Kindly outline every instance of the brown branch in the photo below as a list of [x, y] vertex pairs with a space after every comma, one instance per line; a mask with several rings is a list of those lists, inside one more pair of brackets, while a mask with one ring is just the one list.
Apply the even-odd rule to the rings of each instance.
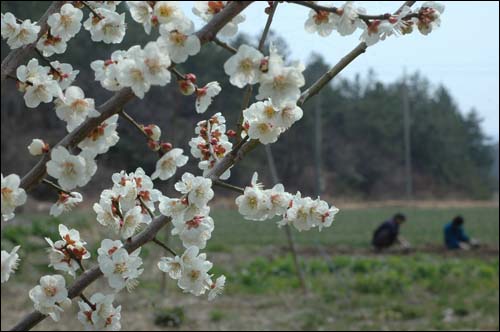
[[48, 31], [49, 27], [47, 23], [48, 17], [52, 14], [60, 11], [60, 9], [66, 1], [54, 1], [48, 8], [41, 18], [37, 21], [41, 28], [36, 41], [30, 44], [17, 49], [11, 51], [4, 59], [1, 64], [1, 73], [0, 78], [2, 89], [6, 85], [4, 82], [8, 75], [14, 73], [17, 68], [20, 64], [24, 62], [31, 52], [36, 46], [38, 39]]
[[142, 135], [144, 135], [147, 140], [150, 140], [150, 136], [147, 134], [142, 125], [141, 125], [127, 113], [123, 110], [120, 112], [120, 116], [122, 117], [135, 127]]
[[270, 27], [272, 23], [277, 7], [279, 3], [278, 1], [274, 1], [270, 8], [271, 8], [269, 13], [268, 14], [268, 18], [265, 25], [264, 29], [259, 42], [258, 49], [258, 50], [262, 52], [266, 39], [270, 30]]

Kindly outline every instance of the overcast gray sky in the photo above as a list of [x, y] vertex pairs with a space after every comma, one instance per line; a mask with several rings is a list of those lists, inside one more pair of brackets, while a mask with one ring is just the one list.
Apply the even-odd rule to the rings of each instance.
[[[442, 83], [450, 90], [460, 109], [465, 112], [475, 107], [484, 120], [483, 127], [488, 135], [497, 140], [499, 135], [499, 2], [475, 1], [442, 1], [446, 6], [442, 19], [441, 27], [429, 35], [424, 36], [417, 32], [407, 36], [390, 38], [371, 47], [342, 72], [343, 77], [352, 77], [357, 73], [366, 74], [369, 68], [373, 68], [380, 80], [391, 82], [401, 76], [405, 67], [408, 73], [418, 70], [435, 85]], [[292, 52], [291, 57], [306, 62], [313, 51], [322, 54], [327, 62], [333, 65], [356, 45], [361, 31], [347, 37], [341, 37], [335, 33], [325, 38], [305, 32], [303, 26], [308, 14], [308, 9], [292, 4], [280, 3], [272, 28], [287, 40]], [[255, 36], [262, 30], [267, 17], [264, 13], [267, 1], [260, 1], [253, 4], [245, 11], [246, 21], [239, 25], [241, 31]], [[358, 1], [357, 5], [365, 7], [370, 14], [380, 14], [393, 11], [401, 3], [392, 1]], [[199, 27], [203, 23], [191, 14], [191, 2], [184, 5], [187, 13]], [[334, 1], [333, 5], [340, 5], [344, 2]], [[416, 7], [423, 2], [418, 1]]]

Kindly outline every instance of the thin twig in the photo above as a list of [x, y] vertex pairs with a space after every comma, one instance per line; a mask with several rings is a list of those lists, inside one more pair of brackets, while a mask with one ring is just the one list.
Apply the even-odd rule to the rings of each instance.
[[142, 125], [141, 125], [136, 121], [127, 113], [123, 110], [124, 111], [120, 112], [120, 116], [127, 120], [128, 122], [134, 126], [137, 130], [141, 132], [142, 136], [143, 134], [147, 140], [149, 140], [151, 139], [149, 135], [147, 134]]
[[155, 237], [152, 240], [154, 243], [160, 246], [169, 252], [174, 256], [177, 256], [176, 252], [163, 243]]
[[237, 53], [237, 49], [230, 45], [222, 41], [216, 37], [213, 40], [214, 43], [230, 52], [230, 53], [234, 54]]
[[51, 181], [47, 179], [43, 179], [42, 182], [48, 185], [54, 189], [58, 192], [62, 192], [72, 197], [73, 197], [72, 193], [66, 190], [65, 190], [58, 185]]
[[228, 189], [242, 194], [244, 193], [244, 189], [240, 187], [224, 182], [220, 180], [216, 180], [212, 181], [214, 185]]
[[146, 210], [152, 219], [156, 218], [156, 217], [151, 210], [146, 204], [140, 195], [139, 194], [138, 198], [142, 207]]
[[35, 51], [39, 56], [42, 60], [48, 64], [52, 71], [56, 72], [58, 76], [62, 78], [62, 73], [52, 65], [50, 60], [45, 57], [39, 49], [35, 47]]
[[259, 42], [258, 49], [260, 51], [262, 51], [268, 34], [270, 30], [271, 25], [279, 2], [275, 0], [271, 6], [271, 9], [268, 15], [268, 18]]
[[180, 72], [176, 69], [174, 65], [173, 65], [168, 68], [168, 69], [171, 73], [175, 75], [177, 80], [183, 80], [185, 79], [185, 75]]

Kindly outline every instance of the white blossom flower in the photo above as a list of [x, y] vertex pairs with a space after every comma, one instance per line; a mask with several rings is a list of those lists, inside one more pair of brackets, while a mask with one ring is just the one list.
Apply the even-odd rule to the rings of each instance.
[[171, 62], [168, 54], [162, 52], [156, 42], [149, 42], [144, 48], [144, 58], [143, 60], [146, 68], [145, 73], [146, 78], [150, 84], [155, 85], [163, 86], [171, 81], [171, 75], [169, 69]]
[[175, 148], [166, 153], [157, 161], [156, 166], [156, 170], [151, 176], [152, 180], [158, 178], [161, 180], [166, 180], [172, 177], [176, 172], [178, 167], [184, 166], [187, 162], [189, 158], [183, 154], [183, 149]]
[[196, 177], [190, 173], [187, 172], [182, 175], [182, 180], [175, 184], [175, 189], [183, 194], [187, 194], [189, 204], [192, 204], [201, 209], [213, 198], [214, 194], [213, 190], [211, 189], [212, 183], [210, 179], [198, 176]]
[[331, 33], [336, 27], [339, 18], [337, 14], [330, 12], [321, 10], [317, 11], [312, 9], [309, 13], [309, 16], [305, 23], [304, 27], [306, 32], [311, 33], [318, 33], [320, 36], [325, 37], [331, 34]]
[[42, 80], [47, 77], [51, 77], [49, 75], [50, 68], [48, 67], [40, 66], [38, 61], [36, 58], [32, 58], [27, 65], [22, 65], [18, 67], [16, 71], [16, 75], [18, 80], [24, 83], [32, 83], [37, 80]]
[[62, 213], [70, 211], [83, 200], [82, 195], [77, 192], [72, 192], [68, 194], [64, 192], [60, 192], [59, 197], [56, 203], [52, 205], [49, 214], [55, 217], [59, 217]]
[[112, 43], [116, 44], [121, 43], [125, 34], [126, 27], [125, 20], [125, 13], [120, 14], [102, 7], [94, 9], [98, 15], [99, 13], [99, 17], [95, 17], [91, 12], [88, 19], [84, 23], [84, 28], [90, 32], [92, 41], [98, 42], [102, 41], [107, 44]]
[[184, 15], [181, 10], [179, 6], [179, 1], [157, 1], [154, 5], [153, 15], [156, 17], [157, 21], [161, 24], [175, 23], [179, 21], [184, 19]]
[[80, 31], [81, 27], [81, 21], [83, 17], [83, 12], [69, 3], [65, 3], [61, 8], [60, 13], [55, 13], [49, 16], [47, 22], [50, 28], [50, 33], [54, 36], [58, 36], [66, 41], [70, 39], [76, 35]]
[[218, 82], [214, 81], [209, 83], [202, 88], [198, 88], [196, 91], [197, 98], [196, 99], [196, 109], [197, 113], [204, 113], [212, 103], [212, 99], [220, 93], [222, 89]]
[[71, 132], [86, 120], [87, 117], [96, 117], [101, 114], [95, 110], [95, 104], [93, 98], [86, 98], [82, 89], [75, 86], [70, 86], [65, 90], [63, 98], [56, 100], [56, 114], [58, 118], [66, 122], [67, 124], [66, 128], [68, 132]]
[[40, 278], [40, 284], [36, 286], [29, 291], [29, 297], [34, 303], [34, 308], [44, 315], [48, 315], [55, 321], [59, 321], [60, 317], [60, 313], [64, 311], [63, 307], [67, 306], [71, 301], [68, 297], [68, 292], [65, 286], [65, 280], [63, 276], [59, 275], [47, 275]]
[[65, 63], [61, 63], [58, 61], [52, 61], [50, 65], [58, 71], [56, 72], [51, 71], [51, 73], [56, 80], [57, 80], [61, 90], [64, 90], [70, 86], [74, 81], [79, 73], [79, 70], [73, 70], [73, 67], [69, 64]]
[[49, 75], [50, 68], [40, 66], [37, 59], [31, 59], [27, 65], [22, 65], [17, 68], [16, 74], [19, 81], [25, 83], [26, 86], [24, 98], [26, 105], [31, 108], [36, 108], [42, 102], [48, 103], [52, 101], [54, 97], [62, 97], [62, 91], [57, 82], [53, 79], [52, 75]]
[[263, 220], [267, 218], [267, 211], [271, 208], [270, 203], [265, 194], [260, 188], [250, 187], [246, 187], [243, 195], [238, 196], [235, 201], [235, 202], [238, 207], [238, 212], [246, 218], [244, 219], [253, 220]]
[[34, 156], [38, 156], [48, 152], [49, 150], [49, 145], [42, 140], [40, 139], [33, 139], [29, 146], [28, 147], [29, 153]]
[[132, 47], [127, 51], [128, 57], [118, 62], [117, 66], [118, 72], [117, 80], [121, 86], [131, 88], [136, 96], [142, 99], [147, 91], [149, 91], [151, 84], [147, 77], [146, 73], [147, 69], [145, 63], [141, 60], [144, 56], [144, 51], [139, 48], [141, 47], [137, 45]]
[[389, 21], [373, 20], [365, 29], [363, 33], [361, 34], [360, 39], [361, 41], [366, 43], [368, 47], [377, 43], [378, 41], [383, 40], [389, 35], [393, 33], [393, 26]]
[[[337, 20], [336, 28], [339, 34], [343, 36], [349, 35], [355, 32], [357, 28], [361, 28], [365, 25], [363, 21], [359, 20], [358, 13], [364, 13], [366, 9], [362, 8], [356, 8], [353, 1], [346, 1], [343, 6], [339, 8], [341, 13]], [[337, 13], [333, 15], [338, 15]]]
[[142, 24], [146, 33], [150, 34], [152, 26], [153, 11], [153, 7], [149, 3], [148, 1], [126, 1], [127, 5], [128, 5], [129, 9], [132, 19], [138, 23]]
[[78, 144], [78, 147], [83, 150], [89, 151], [89, 154], [95, 156], [99, 154], [103, 154], [107, 152], [109, 148], [117, 144], [119, 140], [119, 136], [116, 129], [117, 125], [118, 115], [116, 114], [107, 119], [86, 136], [87, 137]]
[[422, 34], [427, 35], [431, 32], [436, 28], [440, 26], [441, 21], [440, 16], [444, 11], [445, 7], [443, 4], [432, 1], [425, 1], [422, 5], [419, 11], [419, 14], [417, 22], [417, 26], [419, 30]]
[[109, 286], [118, 291], [126, 287], [130, 292], [138, 283], [137, 278], [141, 275], [144, 270], [139, 268], [142, 264], [142, 260], [139, 255], [142, 248], [140, 248], [129, 254], [125, 248], [119, 248], [110, 255], [104, 254], [98, 256], [99, 266], [104, 275], [108, 280]]
[[261, 62], [264, 57], [261, 52], [243, 43], [238, 49], [237, 53], [232, 56], [225, 62], [224, 67], [225, 73], [230, 76], [230, 83], [242, 89], [247, 84], [253, 85], [259, 81], [260, 75], [260, 66]]
[[20, 188], [20, 177], [16, 174], [11, 174], [5, 177], [1, 173], [1, 210], [3, 221], [7, 221], [15, 217], [14, 210], [19, 206], [25, 204], [27, 197], [25, 190], [22, 188]]
[[49, 238], [45, 238], [46, 242], [50, 245], [49, 251], [49, 258], [50, 262], [49, 267], [53, 267], [55, 270], [59, 270], [67, 272], [74, 277], [76, 276], [76, 271], [80, 268], [80, 264], [82, 260], [91, 258], [90, 252], [85, 248], [86, 242], [81, 240], [79, 232], [75, 229], [69, 230], [65, 225], [60, 224], [58, 228], [61, 239], [54, 242]]
[[12, 13], [8, 12], [4, 14], [2, 12], [1, 17], [1, 34], [2, 38], [7, 39], [11, 38], [15, 36], [19, 33], [20, 25], [17, 21], [16, 17], [15, 17]]
[[284, 66], [282, 57], [278, 53], [276, 48], [271, 44], [268, 66], [268, 71], [261, 75], [259, 91], [256, 97], [258, 99], [263, 99], [270, 98], [275, 106], [288, 101], [297, 101], [300, 96], [300, 88], [306, 83], [303, 74], [304, 67], [301, 63], [296, 63], [291, 66]]
[[58, 36], [53, 36], [46, 33], [39, 38], [36, 47], [40, 51], [41, 51], [44, 57], [49, 57], [55, 54], [62, 54], [66, 51], [67, 47], [66, 41], [62, 38]]
[[96, 293], [91, 296], [89, 300], [93, 307], [92, 307], [84, 301], [79, 301], [78, 304], [79, 305], [78, 320], [82, 323], [86, 330], [105, 331], [118, 331], [122, 328], [120, 323], [121, 315], [121, 306], [115, 307], [113, 306], [114, 296], [113, 294], [108, 295], [104, 295], [101, 293]]
[[116, 7], [123, 1], [88, 1], [89, 4], [94, 8], [102, 8], [106, 9], [110, 11], [116, 11]]
[[208, 271], [212, 268], [213, 264], [206, 260], [206, 255], [202, 254], [198, 255], [199, 249], [194, 246], [189, 248], [188, 248], [181, 258], [183, 262], [183, 267], [181, 276], [178, 280], [178, 285], [183, 291], [191, 293], [196, 296], [204, 294], [209, 288], [212, 283]]
[[[2, 36], [8, 36], [7, 43], [11, 49], [16, 49], [21, 47], [35, 42], [37, 38], [40, 31], [40, 26], [28, 19], [23, 21], [19, 25], [16, 21], [17, 26], [12, 24], [12, 18], [14, 17], [15, 22], [15, 18], [12, 14], [8, 13], [2, 17]], [[5, 24], [3, 22], [5, 18], [7, 20]]]
[[214, 229], [214, 223], [212, 218], [208, 215], [196, 215], [191, 219], [186, 221], [174, 219], [172, 220], [174, 226], [171, 233], [173, 235], [178, 235], [181, 240], [184, 247], [187, 248], [194, 246], [200, 249], [204, 249], [207, 241], [211, 238], [211, 234]]
[[86, 161], [84, 157], [80, 156], [71, 155], [65, 147], [61, 146], [57, 146], [51, 150], [51, 160], [46, 165], [48, 174], [57, 179], [60, 186], [65, 190], [70, 190], [78, 186], [84, 186], [89, 180], [86, 174]]
[[173, 257], [175, 258], [169, 257], [162, 257], [158, 263], [157, 265], [160, 270], [164, 272], [169, 274], [170, 278], [171, 278], [175, 280], [181, 279], [180, 278], [182, 274], [182, 268], [183, 266], [181, 258], [178, 256]]
[[19, 260], [19, 256], [17, 253], [20, 247], [19, 245], [14, 247], [10, 253], [4, 250], [1, 251], [1, 283], [7, 282], [9, 280], [10, 276], [17, 268]]
[[281, 128], [276, 123], [275, 119], [278, 115], [278, 111], [269, 100], [263, 102], [258, 102], [254, 103], [248, 108], [243, 111], [244, 123], [248, 136], [252, 139], [258, 139], [263, 144], [275, 143], [281, 133]]
[[186, 17], [184, 19], [171, 23], [160, 25], [160, 36], [157, 41], [160, 47], [165, 50], [165, 53], [169, 54], [171, 60], [175, 63], [182, 63], [186, 61], [188, 57], [198, 54], [201, 48], [200, 39], [194, 34], [194, 23]]
[[210, 290], [208, 296], [208, 300], [211, 301], [215, 299], [216, 297], [221, 295], [224, 289], [226, 278], [223, 274], [216, 279], [216, 281], [210, 286]]
[[[230, 1], [195, 1], [195, 3], [192, 12], [197, 16], [198, 16], [206, 22], [209, 22], [213, 17], [215, 15], [224, 9]], [[238, 24], [244, 22], [246, 17], [242, 14], [238, 14], [219, 31], [219, 35], [226, 37], [232, 37], [237, 33], [238, 29]]]

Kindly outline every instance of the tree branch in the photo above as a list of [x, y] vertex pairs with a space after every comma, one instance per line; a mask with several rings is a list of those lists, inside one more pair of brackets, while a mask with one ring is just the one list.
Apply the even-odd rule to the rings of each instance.
[[7, 84], [4, 84], [7, 77], [7, 75], [14, 73], [17, 68], [20, 64], [24, 62], [31, 52], [36, 46], [36, 44], [39, 38], [48, 31], [49, 27], [47, 23], [48, 17], [52, 14], [60, 11], [60, 9], [66, 1], [54, 1], [48, 8], [41, 18], [38, 20], [38, 24], [41, 28], [36, 41], [30, 44], [20, 48], [11, 51], [4, 59], [1, 64], [1, 72], [0, 79], [3, 93], [3, 87]]

